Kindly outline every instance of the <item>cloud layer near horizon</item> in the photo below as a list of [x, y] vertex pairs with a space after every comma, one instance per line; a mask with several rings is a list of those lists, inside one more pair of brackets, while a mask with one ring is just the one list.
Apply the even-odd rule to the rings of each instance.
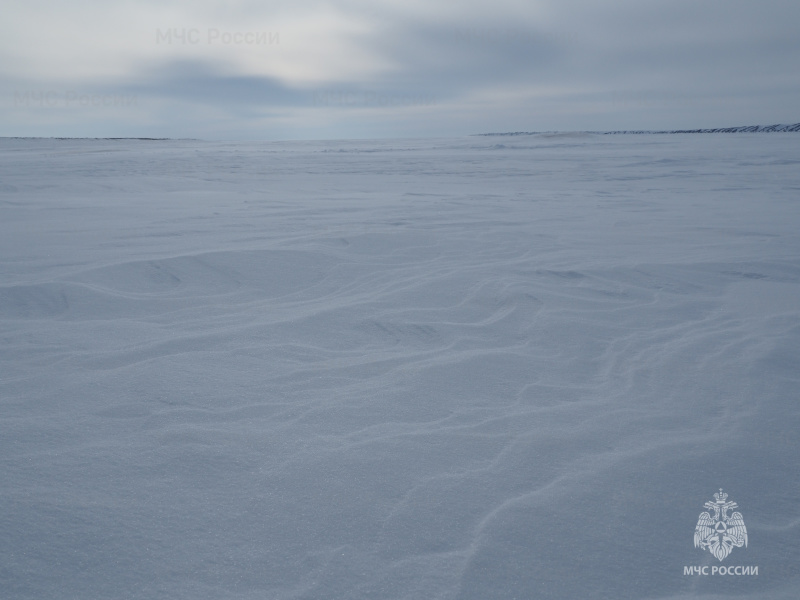
[[795, 33], [800, 7], [795, 1], [769, 0], [765, 2], [657, 0], [645, 3], [623, 0], [601, 4], [584, 0], [450, 4], [442, 1], [225, 2], [103, 2], [87, 0], [65, 4], [47, 0], [10, 0], [0, 10], [0, 90], [5, 100], [0, 135], [111, 136], [154, 136], [263, 139], [293, 139], [459, 135], [487, 131], [709, 127], [796, 121], [800, 102], [800, 44]]

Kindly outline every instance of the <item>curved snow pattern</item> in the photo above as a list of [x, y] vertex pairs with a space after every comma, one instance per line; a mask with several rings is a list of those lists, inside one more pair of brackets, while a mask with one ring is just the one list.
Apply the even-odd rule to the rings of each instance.
[[[796, 142], [788, 136], [583, 136], [516, 138], [500, 146], [480, 138], [368, 142], [220, 143], [185, 141], [0, 140], [0, 251], [0, 427], [3, 593], [6, 598], [236, 598], [313, 599], [691, 598], [730, 592], [755, 597], [797, 592], [797, 547], [783, 518], [796, 513], [800, 334], [800, 174]], [[705, 500], [719, 486], [732, 491], [747, 522], [751, 543], [728, 558], [778, 573], [768, 578], [684, 578], [683, 565], [698, 565], [710, 555], [692, 547], [694, 526]]]

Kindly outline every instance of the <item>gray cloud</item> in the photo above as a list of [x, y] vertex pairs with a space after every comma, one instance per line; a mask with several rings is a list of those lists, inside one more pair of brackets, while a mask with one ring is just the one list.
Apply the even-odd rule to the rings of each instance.
[[287, 86], [275, 78], [260, 76], [232, 75], [224, 72], [220, 67], [197, 60], [184, 60], [159, 65], [136, 74], [130, 83], [122, 85], [119, 89], [127, 93], [134, 93], [145, 98], [166, 99], [181, 103], [226, 107], [234, 113], [246, 108], [262, 107], [266, 108], [294, 106], [302, 105], [308, 94]]
[[[56, 132], [79, 135], [100, 129], [107, 135], [132, 134], [145, 122], [148, 134], [189, 135], [196, 137], [281, 137], [298, 138], [468, 134], [488, 130], [603, 129], [719, 126], [796, 120], [800, 96], [800, 44], [793, 28], [800, 19], [800, 3], [778, 0], [757, 3], [729, 0], [633, 2], [626, 0], [604, 3], [567, 0], [529, 6], [508, 2], [495, 5], [448, 5], [437, 3], [408, 7], [400, 4], [343, 2], [296, 4], [288, 7], [242, 3], [233, 16], [245, 23], [273, 23], [280, 32], [280, 45], [269, 49], [220, 47], [152, 49], [134, 45], [121, 48], [134, 57], [123, 72], [113, 77], [82, 72], [53, 79], [34, 70], [24, 76], [6, 76], [0, 84], [10, 107], [0, 122], [6, 134]], [[44, 112], [11, 104], [12, 94], [20, 90], [63, 90], [68, 87], [90, 93], [136, 95], [138, 109], [124, 114], [70, 110]], [[327, 31], [333, 36], [317, 39], [307, 31]], [[334, 10], [328, 20], [312, 20], [326, 10]], [[206, 15], [216, 13], [205, 5]], [[13, 51], [25, 55], [25, 47]]]

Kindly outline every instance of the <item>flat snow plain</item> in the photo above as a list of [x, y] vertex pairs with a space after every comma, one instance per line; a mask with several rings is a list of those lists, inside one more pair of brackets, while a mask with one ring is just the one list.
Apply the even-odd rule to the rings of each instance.
[[[800, 134], [559, 135], [388, 141], [237, 143], [190, 141], [2, 139], [0, 149], [0, 593], [4, 599], [567, 599], [792, 598], [800, 597], [800, 410]], [[740, 506], [750, 539], [721, 563], [692, 542], [698, 516], [720, 487]], [[684, 566], [759, 566], [758, 576], [684, 576]]]

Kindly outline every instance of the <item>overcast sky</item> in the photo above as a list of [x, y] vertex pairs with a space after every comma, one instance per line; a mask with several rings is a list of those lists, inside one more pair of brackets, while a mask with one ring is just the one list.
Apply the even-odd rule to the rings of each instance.
[[485, 3], [436, 0], [228, 1], [188, 0], [4, 0], [0, 5], [0, 92], [3, 98], [0, 136], [190, 137], [212, 139], [312, 139], [450, 136], [484, 132], [715, 127], [800, 122], [800, 3], [796, 0], [495, 0]]

